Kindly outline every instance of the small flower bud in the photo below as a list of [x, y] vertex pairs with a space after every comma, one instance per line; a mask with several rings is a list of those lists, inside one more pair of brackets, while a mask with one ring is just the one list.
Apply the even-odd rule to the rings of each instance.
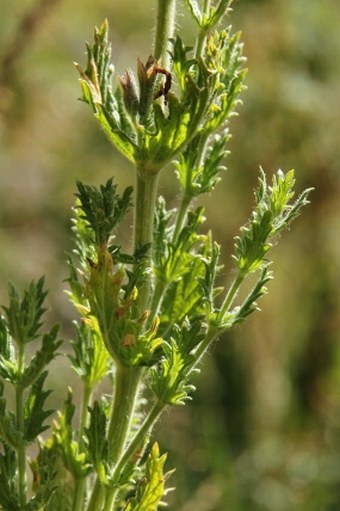
[[126, 70], [123, 76], [119, 76], [119, 81], [123, 91], [123, 97], [125, 106], [127, 110], [132, 116], [136, 116], [138, 112], [139, 106], [139, 101], [137, 93], [137, 88], [134, 76], [131, 70]]

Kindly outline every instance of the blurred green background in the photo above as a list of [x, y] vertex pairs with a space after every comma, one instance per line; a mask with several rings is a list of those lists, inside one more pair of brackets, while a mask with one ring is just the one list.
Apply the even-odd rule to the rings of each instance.
[[[168, 497], [171, 511], [338, 511], [340, 507], [340, 348], [339, 322], [340, 232], [340, 5], [339, 0], [238, 0], [230, 20], [235, 30], [242, 29], [249, 71], [239, 118], [233, 118], [228, 171], [212, 197], [206, 197], [207, 224], [222, 247], [226, 279], [230, 278], [232, 265], [230, 255], [234, 237], [249, 215], [260, 164], [268, 174], [295, 167], [299, 190], [313, 185], [312, 203], [273, 251], [275, 278], [261, 304], [263, 310], [216, 344], [204, 363], [192, 404], [167, 412], [159, 423], [157, 432], [164, 450], [169, 450], [169, 467], [178, 467], [171, 483], [178, 488]], [[134, 182], [133, 170], [111, 147], [95, 123], [88, 108], [78, 101], [80, 91], [72, 61], [85, 62], [83, 41], [91, 39], [93, 26], [108, 17], [111, 28], [114, 60], [118, 74], [135, 65], [136, 56], [146, 59], [151, 50], [156, 1], [116, 0], [0, 0], [0, 303], [6, 303], [7, 280], [13, 280], [21, 288], [34, 278], [46, 273], [51, 316], [61, 322], [65, 339], [71, 338], [73, 313], [63, 292], [66, 275], [65, 254], [70, 248], [70, 217], [76, 178], [96, 185], [114, 174], [122, 187]], [[174, 206], [179, 189], [171, 167], [162, 173], [161, 191]], [[55, 365], [56, 406], [66, 391], [63, 381], [72, 382], [72, 375], [62, 378], [66, 359]], [[194, 28], [181, 4], [178, 22], [183, 39], [190, 45]], [[128, 230], [120, 235], [127, 244], [132, 231]]]

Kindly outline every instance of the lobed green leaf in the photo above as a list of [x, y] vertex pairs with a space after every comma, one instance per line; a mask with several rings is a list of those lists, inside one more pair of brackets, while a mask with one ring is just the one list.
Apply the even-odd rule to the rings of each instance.
[[85, 452], [80, 451], [78, 442], [74, 438], [74, 428], [72, 422], [75, 410], [75, 407], [72, 401], [72, 393], [69, 388], [68, 397], [64, 402], [64, 406], [62, 411], [58, 413], [59, 422], [55, 423], [52, 437], [48, 443], [48, 448], [54, 448], [60, 455], [63, 461], [64, 466], [71, 472], [76, 479], [84, 477], [91, 471], [91, 467], [89, 463]]
[[55, 325], [50, 331], [42, 336], [42, 343], [41, 347], [31, 359], [29, 363], [25, 367], [23, 372], [18, 382], [22, 387], [27, 387], [35, 382], [45, 367], [58, 355], [57, 351], [61, 345], [63, 341], [58, 339], [59, 326]]
[[19, 498], [18, 498], [16, 474], [17, 466], [17, 459], [15, 450], [5, 443], [3, 446], [3, 451], [0, 455], [0, 505], [2, 509], [8, 511], [20, 511]]
[[44, 431], [50, 427], [44, 424], [45, 420], [53, 413], [53, 410], [44, 410], [45, 401], [52, 391], [44, 391], [43, 386], [48, 373], [47, 371], [44, 371], [34, 383], [30, 389], [25, 402], [24, 417], [24, 439], [27, 444], [32, 443]]
[[109, 367], [109, 354], [104, 344], [98, 323], [94, 317], [87, 317], [80, 325], [76, 324], [77, 338], [71, 343], [75, 354], [69, 356], [73, 367], [78, 374], [89, 388], [91, 389], [107, 375]]
[[202, 321], [202, 317], [195, 317], [191, 323], [187, 317], [181, 325], [175, 325], [172, 330], [173, 335], [168, 342], [164, 341], [162, 345], [163, 356], [158, 364], [151, 369], [151, 377], [150, 386], [160, 402], [165, 404], [180, 405], [185, 404], [185, 401], [191, 399], [190, 393], [196, 389], [189, 381], [196, 371], [192, 369], [195, 358], [193, 351], [200, 343], [204, 338], [206, 331], [206, 325]]
[[28, 288], [24, 293], [22, 300], [18, 291], [13, 284], [9, 284], [9, 296], [10, 302], [8, 307], [3, 307], [7, 317], [8, 330], [13, 339], [19, 344], [23, 345], [32, 341], [38, 337], [39, 330], [42, 325], [41, 318], [46, 310], [43, 306], [47, 293], [44, 289], [44, 278], [36, 282], [32, 281]]
[[22, 432], [18, 430], [16, 418], [14, 414], [10, 411], [6, 411], [6, 399], [2, 396], [3, 390], [1, 385], [0, 408], [0, 438], [3, 444], [6, 444], [14, 449], [18, 449], [24, 445], [24, 440]]
[[[46, 508], [50, 502], [58, 487], [58, 483], [57, 479], [58, 473], [58, 469], [57, 465], [58, 461], [58, 455], [55, 450], [40, 446], [39, 454], [34, 460], [29, 463], [33, 474], [33, 488], [34, 496], [30, 499], [25, 508], [28, 511], [40, 511], [41, 509], [48, 510]], [[61, 500], [58, 504], [58, 509], [62, 510]], [[65, 488], [62, 489], [65, 493]]]
[[272, 181], [272, 186], [268, 186], [266, 180], [265, 175], [261, 169], [258, 189], [255, 193], [256, 200], [256, 204], [250, 220], [245, 226], [241, 228], [242, 235], [236, 238], [235, 249], [235, 258], [237, 267], [242, 274], [250, 273], [262, 267], [265, 262], [265, 258], [267, 253], [272, 246], [274, 238], [284, 229], [288, 227], [291, 222], [299, 213], [302, 207], [308, 203], [308, 195], [312, 189], [305, 190], [294, 203], [290, 202], [294, 194], [293, 189], [295, 182], [293, 169], [285, 174], [281, 170], [274, 175]]
[[132, 187], [127, 187], [120, 197], [117, 192], [117, 185], [113, 185], [113, 180], [111, 177], [104, 186], [103, 184], [99, 189], [93, 186], [85, 185], [78, 181], [77, 184], [78, 192], [76, 195], [79, 200], [79, 209], [82, 211], [80, 217], [87, 222], [89, 228], [91, 229], [94, 243], [98, 246], [107, 245], [114, 229], [123, 219], [131, 207], [131, 203]]
[[166, 482], [170, 475], [170, 472], [163, 474], [164, 466], [167, 456], [164, 454], [160, 456], [158, 444], [156, 442], [152, 447], [152, 448], [146, 463], [145, 477], [139, 482], [137, 489], [136, 496], [129, 501], [123, 511], [157, 511], [160, 505], [165, 504], [161, 501], [169, 490], [166, 487]]

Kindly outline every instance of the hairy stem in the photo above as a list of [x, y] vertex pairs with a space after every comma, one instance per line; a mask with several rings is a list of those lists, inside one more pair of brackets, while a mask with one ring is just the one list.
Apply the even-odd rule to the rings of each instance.
[[[144, 245], [149, 244], [150, 246], [148, 253], [150, 258], [152, 257], [152, 247], [155, 209], [155, 205], [157, 193], [158, 177], [158, 173], [152, 173], [143, 168], [137, 169], [136, 197], [135, 218], [134, 225], [135, 229], [134, 238], [134, 242], [135, 250]], [[139, 291], [139, 295], [140, 313], [143, 313], [149, 304], [149, 299], [151, 284], [151, 276], [148, 275], [143, 286]]]
[[87, 511], [92, 511], [101, 510], [104, 500], [105, 495], [105, 491], [98, 477], [97, 478], [94, 484], [90, 500], [89, 501], [87, 507]]
[[169, 49], [170, 46], [169, 39], [173, 37], [175, 22], [175, 16], [176, 0], [158, 0], [157, 18], [154, 47], [154, 56], [156, 59], [161, 61], [161, 65], [165, 68], [169, 67], [170, 60]]
[[[90, 403], [91, 399], [92, 390], [90, 386], [84, 382], [82, 403], [81, 412], [78, 436], [79, 450], [82, 451], [83, 449], [83, 435], [84, 429], [87, 424], [88, 414], [88, 407]], [[75, 480], [75, 488], [73, 500], [72, 511], [82, 511], [83, 505], [84, 494], [86, 485], [86, 477]]]
[[158, 280], [155, 285], [152, 301], [150, 308], [151, 311], [149, 319], [149, 324], [151, 324], [154, 319], [159, 313], [165, 293], [168, 287], [163, 281]]
[[207, 351], [211, 344], [219, 333], [216, 327], [210, 327], [204, 339], [195, 352], [195, 360], [190, 369], [190, 370], [193, 369], [198, 366], [202, 358]]
[[140, 427], [121, 457], [115, 469], [113, 479], [118, 480], [121, 473], [125, 466], [138, 450], [146, 436], [151, 430], [163, 411], [166, 405], [164, 403], [158, 401], [154, 405], [145, 419], [141, 427]]
[[[135, 407], [136, 399], [138, 395], [138, 388], [141, 376], [142, 369], [137, 367], [125, 367], [121, 366], [116, 369], [115, 381], [114, 400], [108, 432], [109, 454], [111, 462], [116, 462], [122, 454], [126, 444]], [[94, 487], [92, 495], [87, 508], [88, 511], [95, 511], [101, 508], [105, 498], [105, 489], [97, 477]]]
[[[18, 489], [19, 503], [21, 508], [24, 508], [26, 501], [26, 456], [24, 440], [23, 438], [21, 444], [17, 449], [18, 463]], [[16, 412], [17, 430], [24, 434], [24, 388], [20, 385], [16, 387]], [[20, 375], [23, 371], [24, 365], [24, 345], [19, 345], [18, 356], [18, 369]]]
[[201, 134], [193, 138], [186, 151], [198, 152], [196, 153], [200, 156], [195, 159], [195, 164], [187, 170], [186, 175], [185, 183], [183, 187], [183, 192], [180, 207], [177, 214], [176, 222], [172, 241], [175, 243], [184, 224], [188, 210], [194, 198], [192, 188], [194, 181], [193, 173], [194, 167], [201, 168], [204, 164], [204, 159], [207, 149], [209, 136], [204, 136]]
[[177, 216], [174, 232], [173, 237], [173, 242], [174, 244], [177, 240], [178, 236], [184, 224], [188, 209], [192, 200], [192, 197], [184, 193], [181, 203]]
[[238, 273], [229, 289], [223, 302], [220, 311], [220, 317], [224, 316], [228, 311], [234, 300], [241, 285], [243, 281], [245, 276], [242, 272], [238, 272]]
[[72, 507], [72, 511], [82, 511], [83, 507], [84, 495], [86, 480], [85, 476], [81, 478], [76, 481], [76, 482], [73, 499]]
[[83, 435], [84, 429], [87, 425], [88, 417], [89, 416], [88, 407], [89, 406], [91, 402], [92, 388], [86, 383], [84, 383], [83, 392], [80, 421], [79, 426], [78, 437], [79, 449], [82, 450], [83, 446]]
[[[197, 58], [202, 57], [204, 52], [208, 30], [205, 26], [204, 26], [200, 28], [197, 38], [195, 50], [195, 57]], [[210, 8], [211, 0], [204, 0], [203, 9], [203, 14], [204, 16], [208, 16], [210, 11]]]
[[[115, 469], [112, 479], [118, 483], [120, 476], [126, 465], [134, 456], [138, 451], [148, 433], [151, 431], [155, 423], [165, 408], [165, 404], [160, 402], [156, 402], [132, 440], [121, 457]], [[118, 491], [118, 486], [116, 486], [107, 490], [104, 511], [112, 511], [114, 502]]]
[[127, 439], [135, 407], [142, 369], [138, 367], [117, 367], [115, 381], [115, 393], [114, 402], [112, 410], [108, 433], [109, 451], [110, 458], [114, 463], [118, 460], [125, 446]]
[[135, 221], [135, 232], [134, 241], [135, 249], [143, 245], [152, 243], [153, 237], [153, 232], [156, 196], [158, 180], [158, 172], [150, 172], [142, 167], [137, 169], [136, 196]]
[[[226, 295], [221, 307], [219, 315], [221, 319], [229, 310], [245, 277], [245, 275], [240, 271], [235, 278]], [[210, 326], [205, 338], [202, 342], [197, 349], [195, 353], [195, 361], [192, 367], [192, 369], [198, 365], [201, 359], [208, 349], [211, 344], [217, 336], [222, 332], [221, 328], [220, 330], [214, 326]]]

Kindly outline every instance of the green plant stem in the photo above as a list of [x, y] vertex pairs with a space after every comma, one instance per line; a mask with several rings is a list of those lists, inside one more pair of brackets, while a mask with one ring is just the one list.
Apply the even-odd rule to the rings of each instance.
[[[221, 319], [228, 311], [233, 302], [242, 283], [245, 277], [245, 276], [242, 272], [238, 272], [238, 273], [229, 289], [223, 302], [220, 311], [219, 315]], [[201, 359], [208, 349], [209, 347], [216, 337], [220, 334], [222, 330], [215, 326], [210, 326], [205, 338], [202, 342], [197, 349], [195, 353], [195, 361], [192, 367], [192, 369], [198, 365]]]
[[107, 490], [106, 495], [104, 507], [104, 511], [112, 511], [113, 506], [115, 501], [118, 490], [117, 488], [112, 488], [114, 489]]
[[[118, 367], [115, 380], [115, 397], [108, 434], [109, 448], [109, 455], [111, 460], [116, 463], [122, 455], [128, 436], [138, 394], [138, 388], [142, 372], [142, 368], [136, 367], [129, 368], [123, 367]], [[105, 511], [110, 510], [114, 501], [116, 489], [106, 488]]]
[[[193, 184], [193, 168], [189, 168], [186, 177], [186, 181], [183, 193], [180, 207], [177, 215], [175, 227], [173, 237], [173, 243], [175, 243], [182, 228], [190, 205], [194, 198], [191, 192], [191, 188]], [[205, 137], [201, 135], [202, 136], [195, 137], [187, 149], [195, 151], [200, 155], [197, 164], [197, 168], [203, 167], [204, 163], [204, 158], [206, 153], [208, 142], [208, 136]]]
[[207, 16], [209, 15], [211, 0], [204, 0], [203, 7], [203, 13]]
[[76, 480], [76, 483], [74, 491], [72, 507], [72, 511], [82, 511], [83, 507], [84, 499], [84, 493], [85, 489], [86, 479], [87, 478], [83, 477]]
[[[24, 439], [23, 437], [21, 444], [17, 449], [18, 463], [18, 494], [20, 507], [23, 508], [26, 504], [26, 456]], [[24, 388], [20, 385], [16, 387], [16, 413], [17, 429], [24, 435]], [[24, 345], [19, 344], [18, 353], [18, 370], [19, 374], [22, 374], [24, 367]]]
[[129, 431], [138, 393], [138, 388], [142, 372], [142, 368], [138, 367], [126, 367], [122, 366], [116, 368], [115, 385], [115, 395], [108, 432], [109, 456], [111, 461], [116, 462], [120, 457], [124, 449]]
[[154, 49], [154, 56], [156, 59], [161, 61], [161, 65], [165, 68], [169, 68], [170, 56], [168, 52], [170, 44], [169, 39], [173, 37], [175, 22], [175, 18], [176, 0], [158, 0], [157, 15]]
[[218, 335], [219, 331], [216, 327], [210, 327], [204, 339], [195, 352], [195, 360], [192, 365], [190, 369], [192, 369], [196, 368], [199, 364], [202, 358], [208, 349], [209, 347], [216, 337]]
[[245, 277], [244, 273], [242, 272], [238, 272], [238, 273], [229, 289], [223, 302], [220, 310], [220, 314], [219, 314], [221, 318], [227, 313], [234, 300], [241, 285]]
[[146, 436], [151, 430], [155, 423], [158, 419], [166, 406], [163, 402], [157, 401], [154, 405], [145, 419], [142, 425], [138, 430], [134, 437], [129, 444], [119, 461], [114, 471], [113, 480], [118, 481], [119, 478], [125, 466], [138, 450]]
[[[25, 452], [24, 441], [21, 446], [17, 448], [18, 464], [18, 488], [19, 502], [22, 509], [26, 503], [26, 454]], [[16, 398], [17, 420], [17, 426], [19, 431], [23, 432], [24, 423], [23, 402], [23, 390], [20, 386], [16, 390]]]
[[82, 450], [83, 448], [83, 436], [84, 428], [86, 427], [89, 413], [88, 410], [88, 406], [91, 404], [92, 388], [84, 381], [83, 392], [81, 410], [80, 420], [78, 434], [78, 439], [79, 449]]
[[105, 492], [103, 486], [100, 481], [98, 477], [97, 477], [96, 481], [95, 481], [90, 499], [87, 506], [87, 511], [92, 511], [101, 510], [104, 500]]
[[[136, 195], [135, 217], [134, 226], [134, 244], [135, 250], [144, 245], [150, 244], [149, 257], [152, 258], [152, 248], [155, 208], [159, 172], [151, 172], [140, 166], [137, 170]], [[140, 295], [139, 294], [140, 313], [143, 313], [148, 306], [151, 283], [151, 276], [147, 276], [144, 285], [139, 291]]]
[[[127, 367], [121, 366], [116, 368], [115, 381], [114, 400], [108, 432], [109, 455], [110, 461], [115, 462], [119, 459], [126, 443], [134, 411], [142, 369], [138, 367]], [[96, 511], [102, 507], [105, 497], [105, 489], [97, 477], [97, 479], [86, 511]]]
[[[160, 414], [164, 406], [156, 405], [151, 411], [147, 418], [122, 456], [134, 411], [135, 402], [138, 392], [138, 387], [141, 376], [141, 368], [126, 368], [118, 367], [115, 382], [115, 395], [108, 435], [110, 458], [114, 461], [120, 458], [115, 471], [116, 477], [120, 474], [122, 469], [134, 453]], [[149, 257], [152, 258], [152, 248], [155, 208], [159, 169], [148, 169], [146, 164], [137, 166], [136, 201], [134, 227], [134, 250], [150, 243]], [[163, 67], [168, 67], [170, 62], [169, 53], [169, 40], [173, 35], [175, 20], [175, 10], [176, 0], [158, 0], [157, 18], [154, 49], [154, 57], [161, 62]], [[95, 511], [100, 510], [104, 502], [104, 489], [97, 477], [87, 511]], [[150, 297], [151, 277], [148, 276], [139, 292], [139, 308], [142, 313], [147, 309]], [[105, 502], [105, 511], [112, 511], [117, 489], [113, 489], [106, 489]]]
[[159, 280], [156, 282], [155, 289], [153, 295], [152, 302], [150, 308], [151, 314], [150, 312], [149, 323], [150, 325], [154, 319], [158, 314], [164, 297], [166, 291], [168, 287], [166, 283], [164, 283], [164, 281]]
[[186, 215], [192, 199], [192, 197], [184, 193], [181, 203], [177, 216], [174, 232], [173, 237], [173, 243], [175, 243], [182, 228], [185, 220]]
[[137, 170], [136, 193], [135, 222], [134, 245], [135, 249], [143, 245], [152, 243], [153, 237], [154, 218], [155, 210], [155, 205], [157, 190], [159, 172], [152, 172], [143, 167], [139, 167]]
[[205, 47], [207, 32], [207, 30], [206, 29], [202, 27], [199, 32], [198, 35], [195, 50], [195, 58], [199, 58], [202, 57]]
[[[195, 51], [195, 58], [203, 57], [203, 53], [205, 48], [206, 38], [208, 31], [207, 27], [206, 26], [202, 26], [198, 34]], [[206, 18], [209, 15], [210, 9], [211, 0], [204, 0], [203, 9], [203, 14]]]
[[[91, 399], [92, 390], [90, 386], [85, 382], [83, 388], [83, 393], [80, 419], [78, 437], [79, 450], [82, 451], [83, 449], [83, 435], [84, 429], [87, 424], [88, 414], [88, 407], [90, 403]], [[74, 494], [73, 498], [72, 511], [82, 511], [84, 495], [86, 483], [86, 478], [84, 477], [82, 478], [78, 478], [75, 482], [75, 487]]]
[[[126, 465], [136, 453], [142, 444], [145, 438], [148, 434], [163, 411], [166, 405], [164, 403], [157, 401], [150, 411], [148, 415], [121, 457], [115, 469], [112, 480], [118, 483], [120, 476]], [[118, 491], [117, 486], [107, 490], [104, 511], [111, 511]]]

